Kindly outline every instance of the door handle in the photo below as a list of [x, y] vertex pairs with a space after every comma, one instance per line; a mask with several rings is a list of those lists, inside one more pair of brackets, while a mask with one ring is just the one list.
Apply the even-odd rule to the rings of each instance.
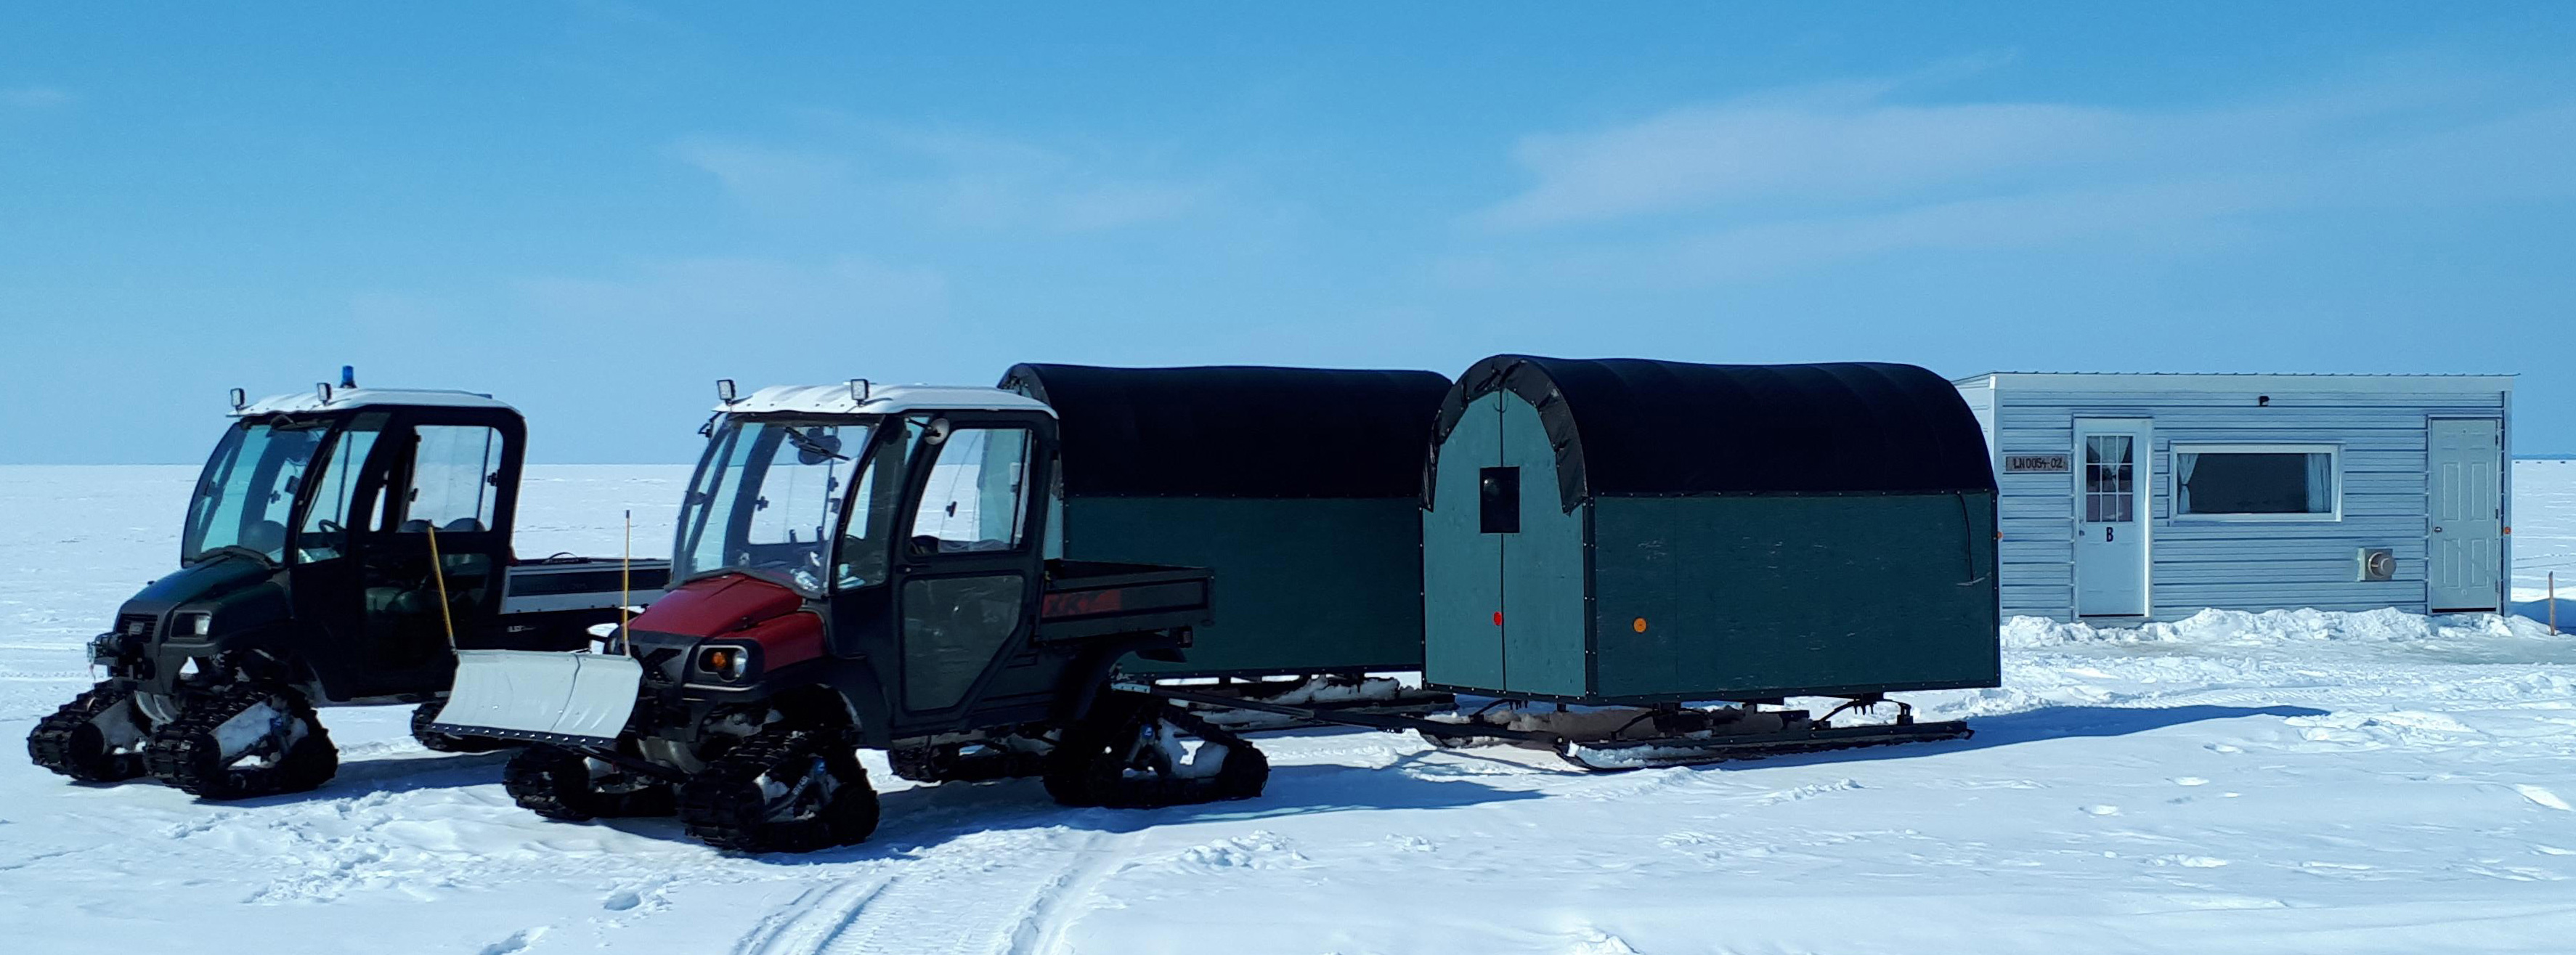
[[2436, 533], [2443, 532], [2444, 528], [2440, 526], [2436, 526], [2431, 529]]

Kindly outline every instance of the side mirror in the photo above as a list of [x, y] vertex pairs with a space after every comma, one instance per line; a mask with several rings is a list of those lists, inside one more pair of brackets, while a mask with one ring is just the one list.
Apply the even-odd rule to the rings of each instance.
[[925, 426], [924, 440], [927, 444], [935, 446], [943, 443], [952, 431], [952, 424], [946, 418], [934, 418]]

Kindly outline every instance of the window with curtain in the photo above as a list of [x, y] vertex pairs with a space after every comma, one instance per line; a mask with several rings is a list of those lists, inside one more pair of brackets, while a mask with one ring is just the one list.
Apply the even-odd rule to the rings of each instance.
[[2332, 445], [2195, 445], [2178, 442], [2173, 445], [2174, 514], [2179, 518], [2302, 520], [2340, 520], [2340, 448]]

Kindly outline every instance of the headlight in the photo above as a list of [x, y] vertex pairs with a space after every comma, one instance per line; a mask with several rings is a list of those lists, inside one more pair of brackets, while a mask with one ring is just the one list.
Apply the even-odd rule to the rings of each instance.
[[182, 634], [202, 638], [210, 635], [212, 631], [210, 612], [191, 612], [176, 615], [177, 630]]
[[742, 679], [749, 671], [751, 653], [749, 648], [736, 645], [722, 645], [702, 648], [697, 656], [699, 669], [729, 682]]

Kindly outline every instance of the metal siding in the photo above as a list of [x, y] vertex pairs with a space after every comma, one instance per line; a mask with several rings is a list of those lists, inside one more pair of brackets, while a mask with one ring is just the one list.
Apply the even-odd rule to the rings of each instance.
[[[2015, 387], [2008, 375], [1995, 388], [1997, 454], [2069, 452], [2073, 418], [2140, 416], [2154, 421], [2151, 582], [2153, 616], [2175, 619], [2209, 608], [2252, 610], [2285, 608], [2426, 610], [2426, 420], [2434, 416], [2500, 416], [2505, 395], [2372, 390], [2288, 392], [2260, 408], [2254, 386], [2245, 391], [2155, 390], [2106, 377], [2097, 390]], [[2342, 445], [2343, 521], [2227, 522], [2172, 518], [2171, 449], [2175, 443], [2325, 443]], [[2073, 475], [2001, 475], [2005, 613], [2066, 619], [2071, 601]], [[2357, 554], [2364, 547], [2389, 547], [2398, 558], [2397, 579], [2389, 582], [2359, 582]]]
[[1435, 509], [1421, 513], [1424, 572], [1423, 609], [1425, 653], [1424, 672], [1426, 681], [1463, 688], [1500, 690], [1504, 680], [1501, 632], [1491, 618], [1502, 609], [1500, 536], [1480, 533], [1478, 515], [1478, 469], [1500, 463], [1500, 395], [1490, 395], [1479, 400], [1436, 450], [1439, 457], [1434, 494]]
[[1417, 499], [1075, 498], [1065, 502], [1064, 553], [1071, 559], [1206, 567], [1216, 574], [1212, 623], [1199, 627], [1184, 664], [1131, 660], [1122, 666], [1144, 673], [1305, 673], [1334, 670], [1418, 668], [1422, 651], [1421, 548]]
[[1958, 495], [1681, 498], [1605, 498], [1595, 503], [1597, 699], [1758, 697], [1801, 688], [1885, 689], [1993, 685], [1999, 680], [1992, 508], [1984, 494]]
[[1582, 507], [1570, 513], [1562, 509], [1553, 446], [1535, 409], [1514, 393], [1504, 397], [1501, 432], [1503, 465], [1521, 467], [1520, 532], [1497, 536], [1502, 552], [1504, 688], [1514, 692], [1552, 696], [1582, 696], [1587, 688], [1586, 581]]

